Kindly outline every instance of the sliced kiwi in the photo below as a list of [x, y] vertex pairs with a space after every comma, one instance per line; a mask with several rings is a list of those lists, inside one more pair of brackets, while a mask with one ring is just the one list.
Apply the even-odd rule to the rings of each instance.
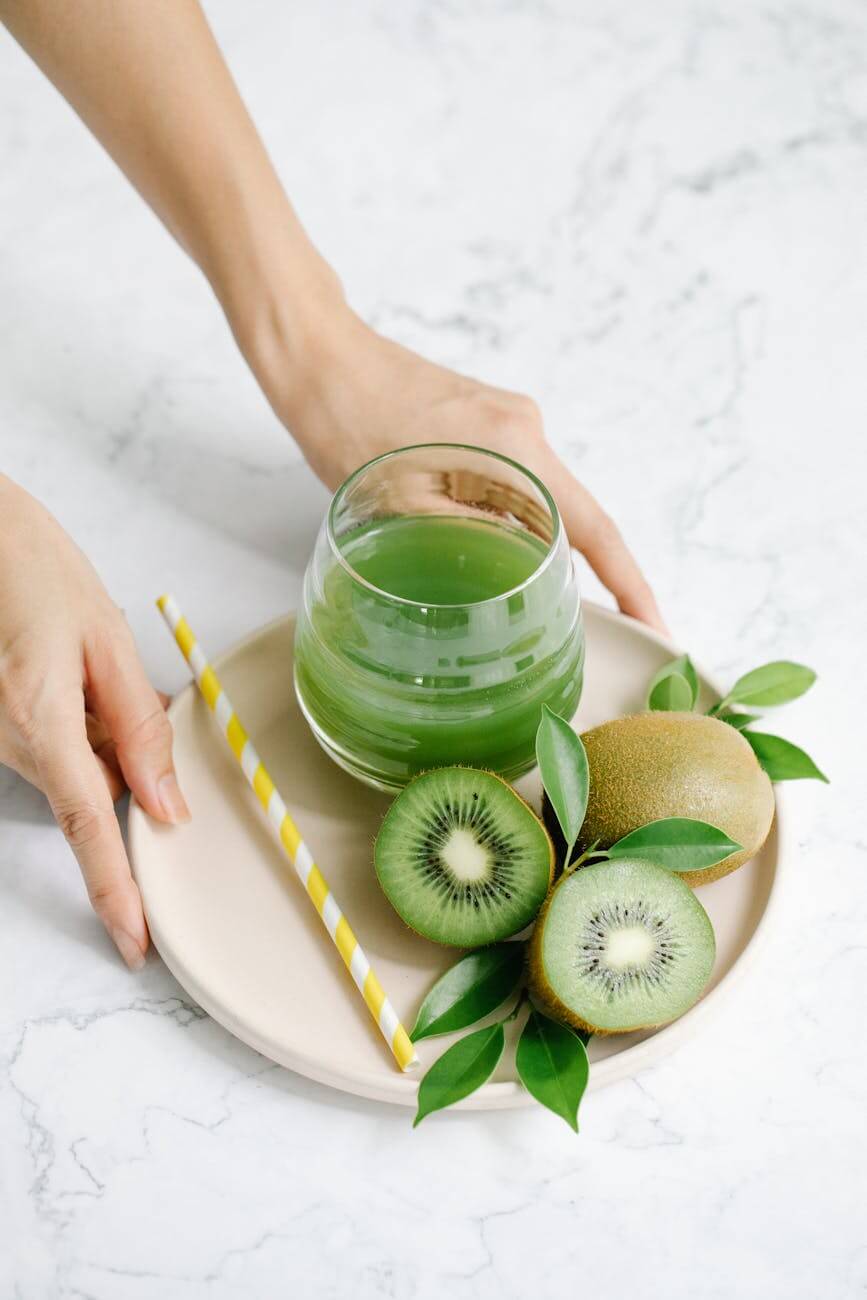
[[507, 783], [490, 772], [448, 766], [417, 776], [395, 799], [383, 821], [375, 846], [375, 869], [384, 893], [406, 924], [424, 937], [446, 945], [474, 947], [504, 939], [529, 925], [544, 901], [552, 880], [553, 850], [548, 834], [533, 812]]
[[530, 953], [530, 990], [557, 1018], [592, 1033], [605, 1035], [658, 1026], [677, 1018], [698, 1000], [710, 977], [715, 955], [715, 940], [710, 920], [696, 897], [678, 876], [659, 866], [635, 859], [614, 859], [578, 869], [563, 877], [552, 891], [535, 927]]

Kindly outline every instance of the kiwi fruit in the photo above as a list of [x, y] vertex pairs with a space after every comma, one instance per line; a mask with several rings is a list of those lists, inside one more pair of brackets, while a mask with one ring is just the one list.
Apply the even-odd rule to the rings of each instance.
[[376, 839], [374, 855], [376, 873], [384, 893], [407, 926], [436, 943], [472, 948], [498, 941], [524, 929], [538, 913], [551, 885], [554, 857], [552, 842], [539, 818], [509, 785], [493, 773], [458, 766], [429, 770], [409, 783], [390, 806]]
[[[604, 849], [640, 826], [660, 818], [683, 817], [705, 821], [719, 828], [742, 847], [712, 867], [680, 875], [692, 887], [719, 879], [743, 864], [760, 850], [771, 828], [775, 807], [772, 785], [747, 741], [733, 727], [712, 717], [692, 713], [650, 712], [614, 719], [582, 734], [589, 765], [590, 787], [587, 811], [575, 852], [576, 856], [595, 842]], [[547, 798], [542, 811], [561, 863], [566, 844]]]
[[599, 862], [564, 875], [554, 887], [535, 926], [530, 948], [530, 990], [537, 1002], [558, 1020], [600, 1036], [660, 1026], [680, 1016], [696, 1002], [709, 981], [715, 955], [714, 932], [705, 910], [681, 878], [662, 867], [634, 858]]

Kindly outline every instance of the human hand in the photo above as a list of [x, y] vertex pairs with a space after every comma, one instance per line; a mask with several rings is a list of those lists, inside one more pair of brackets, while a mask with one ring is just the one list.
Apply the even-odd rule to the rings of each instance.
[[76, 40], [69, 40], [68, 7], [59, 0], [9, 5], [0, 0], [0, 12], [12, 31], [68, 98], [209, 279], [240, 346], [278, 415], [296, 437], [310, 463], [328, 485], [335, 488], [349, 472], [381, 452], [418, 442], [447, 441], [477, 444], [509, 455], [537, 473], [555, 497], [572, 544], [582, 552], [624, 611], [662, 629], [655, 599], [615, 524], [546, 444], [538, 408], [527, 398], [473, 381], [429, 362], [369, 330], [347, 307], [336, 275], [312, 245], [286, 197], [195, 0], [160, 6], [156, 17], [148, 6], [125, 6], [119, 23], [113, 7], [95, 3], [76, 7]]
[[568, 470], [545, 439], [541, 415], [531, 398], [483, 384], [445, 369], [376, 334], [344, 307], [334, 306], [330, 317], [340, 323], [322, 328], [300, 366], [297, 352], [293, 365], [281, 369], [278, 351], [269, 352], [269, 365], [254, 367], [276, 411], [291, 430], [319, 478], [335, 489], [351, 471], [378, 454], [420, 442], [465, 442], [501, 452], [531, 469], [548, 487], [556, 501], [572, 545], [583, 553], [602, 582], [614, 595], [622, 611], [666, 632], [655, 597], [616, 525], [587, 490]]
[[0, 475], [0, 760], [44, 792], [57, 821], [78, 860], [92, 904], [127, 964], [135, 970], [143, 964], [149, 938], [138, 889], [132, 878], [113, 802], [128, 785], [146, 811], [163, 822], [187, 821], [190, 815], [173, 771], [171, 729], [161, 699], [145, 677], [128, 624], [106, 592], [93, 568], [52, 516], [21, 488]]

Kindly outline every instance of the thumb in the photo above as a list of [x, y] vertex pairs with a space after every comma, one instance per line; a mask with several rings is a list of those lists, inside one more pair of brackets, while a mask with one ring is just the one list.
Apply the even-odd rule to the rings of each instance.
[[652, 590], [613, 520], [609, 517], [588, 490], [558, 463], [558, 473], [552, 473], [550, 481], [557, 485], [555, 495], [571, 544], [583, 554], [598, 577], [614, 596], [622, 612], [640, 620], [664, 634], [668, 632]]
[[159, 696], [146, 678], [128, 627], [122, 622], [113, 638], [87, 650], [88, 700], [114, 741], [118, 763], [128, 786], [146, 811], [161, 821], [175, 823], [189, 821], [190, 813], [177, 780], [172, 757], [172, 729]]

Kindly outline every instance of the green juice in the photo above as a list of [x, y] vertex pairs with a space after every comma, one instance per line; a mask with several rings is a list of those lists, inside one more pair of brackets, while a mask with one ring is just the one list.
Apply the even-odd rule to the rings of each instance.
[[418, 515], [373, 520], [339, 538], [340, 562], [334, 555], [309, 569], [295, 647], [296, 687], [301, 705], [320, 741], [342, 765], [375, 784], [396, 789], [421, 770], [455, 763], [486, 767], [512, 779], [532, 765], [535, 735], [543, 702], [569, 718], [577, 705], [582, 683], [583, 638], [569, 555], [551, 554], [547, 544], [527, 531], [476, 518]]
[[403, 517], [367, 525], [349, 535], [340, 550], [353, 569], [370, 584], [401, 599], [427, 605], [463, 606], [498, 597], [522, 585], [540, 565], [547, 549], [541, 541], [530, 534], [486, 522], [437, 516]]

